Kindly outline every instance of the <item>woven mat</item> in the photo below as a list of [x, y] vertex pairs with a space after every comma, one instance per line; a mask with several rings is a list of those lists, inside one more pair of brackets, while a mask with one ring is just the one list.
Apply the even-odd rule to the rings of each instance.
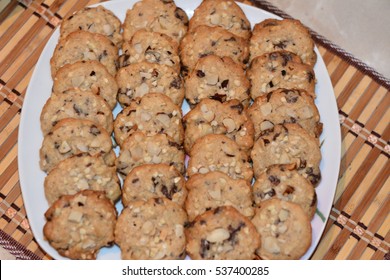
[[[316, 43], [325, 62], [332, 81], [339, 109], [342, 138], [342, 155], [340, 175], [333, 207], [324, 234], [312, 259], [390, 259], [389, 249], [390, 237], [389, 195], [390, 185], [388, 178], [390, 173], [389, 155], [390, 117], [390, 82], [367, 66], [317, 34], [313, 33]], [[0, 215], [0, 245], [19, 259], [51, 259], [39, 246], [32, 235], [24, 207], [19, 184], [17, 162], [17, 142], [19, 121], [25, 93], [33, 70], [43, 48], [54, 30], [64, 17], [85, 6], [100, 1], [76, 0], [10, 0], [1, 0], [0, 5]], [[289, 16], [262, 0], [245, 1], [245, 3], [254, 5], [284, 17]]]

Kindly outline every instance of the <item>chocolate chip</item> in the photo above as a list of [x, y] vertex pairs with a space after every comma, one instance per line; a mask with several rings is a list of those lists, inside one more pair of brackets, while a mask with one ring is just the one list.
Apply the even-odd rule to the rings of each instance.
[[230, 108], [237, 110], [238, 110], [239, 114], [242, 114], [244, 108], [242, 104], [240, 103], [235, 105], [230, 106]]
[[287, 53], [282, 53], [280, 54], [283, 59], [283, 61], [282, 66], [286, 66], [288, 62], [292, 60], [292, 58], [291, 54]]
[[227, 96], [224, 94], [220, 94], [216, 93], [216, 94], [210, 97], [211, 99], [216, 100], [222, 103], [226, 101]]
[[230, 235], [228, 239], [228, 241], [230, 241], [234, 243], [235, 243], [235, 238], [238, 233], [241, 229], [242, 228], [246, 226], [245, 223], [241, 222], [240, 223], [237, 228], [233, 228], [230, 224], [228, 227], [228, 228]]
[[284, 192], [283, 193], [284, 196], [286, 196], [293, 193], [295, 190], [295, 188], [293, 186], [289, 185], [288, 184]]
[[271, 88], [275, 86], [274, 85], [272, 81], [271, 80], [268, 84]]
[[164, 204], [164, 202], [162, 198], [154, 198], [155, 203], [158, 204]]
[[79, 207], [83, 207], [85, 205], [83, 203], [79, 202], [78, 201], [78, 205]]
[[138, 182], [139, 180], [139, 178], [136, 178], [132, 180], [132, 184], [134, 184]]
[[60, 146], [61, 145], [57, 142], [55, 142], [54, 145], [55, 149], [58, 149]]
[[102, 53], [98, 56], [98, 60], [100, 61], [109, 54], [106, 52], [108, 51], [104, 50], [103, 53]]
[[211, 41], [211, 46], [214, 47], [217, 43], [217, 41]]
[[222, 81], [221, 86], [223, 88], [227, 88], [229, 83], [229, 82], [228, 78], [227, 80]]
[[275, 186], [279, 185], [280, 183], [280, 179], [277, 177], [272, 175], [268, 177], [268, 180]]
[[258, 196], [260, 196], [261, 199], [263, 199], [267, 196], [272, 197], [276, 195], [276, 193], [274, 189], [271, 189], [270, 191], [263, 193], [259, 193]]
[[204, 225], [208, 223], [204, 220], [200, 220], [199, 223], [200, 225]]
[[287, 103], [296, 103], [298, 99], [298, 96], [287, 95], [286, 99]]
[[198, 69], [196, 75], [201, 78], [205, 77], [205, 73], [203, 71], [199, 70]]
[[281, 71], [282, 76], [285, 76], [286, 75], [286, 71], [284, 70]]
[[216, 207], [218, 208], [215, 208], [213, 213], [216, 214], [217, 214], [222, 210], [221, 207]]
[[184, 10], [178, 7], [177, 7], [175, 11], [175, 17], [181, 20], [184, 25], [187, 26], [188, 26], [189, 20], [188, 22], [188, 18]]
[[309, 83], [310, 83], [314, 80], [314, 76], [313, 72], [309, 71], [307, 73], [307, 78]]
[[181, 89], [181, 86], [182, 82], [180, 78], [178, 77], [176, 77], [170, 84], [170, 88]]
[[223, 40], [226, 42], [235, 42], [236, 40], [236, 38], [234, 37], [232, 37], [228, 39]]
[[95, 71], [92, 71], [90, 74], [90, 76], [95, 76], [96, 75]]
[[210, 243], [205, 239], [201, 239], [200, 246], [200, 252], [199, 252], [201, 257], [204, 258], [205, 258], [206, 255], [208, 250], [210, 249]]
[[90, 128], [90, 131], [89, 132], [95, 136], [99, 135], [101, 133], [99, 129], [98, 129], [96, 125], [92, 125]]
[[92, 166], [92, 163], [91, 162], [87, 164], [86, 167], [88, 167]]
[[287, 47], [288, 40], [281, 40], [281, 41], [275, 44], [274, 42], [273, 46], [274, 44], [274, 49], [276, 48], [283, 49]]

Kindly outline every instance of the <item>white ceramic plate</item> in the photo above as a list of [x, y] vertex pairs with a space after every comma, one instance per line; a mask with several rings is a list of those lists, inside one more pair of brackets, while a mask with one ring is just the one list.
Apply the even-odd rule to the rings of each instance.
[[[48, 204], [45, 198], [43, 186], [45, 175], [39, 168], [39, 151], [43, 138], [40, 126], [40, 113], [51, 93], [52, 83], [49, 61], [52, 55], [59, 37], [58, 28], [53, 34], [44, 49], [39, 59], [31, 79], [26, 95], [21, 116], [19, 131], [18, 159], [20, 182], [24, 201], [30, 225], [36, 240], [42, 248], [55, 259], [65, 259], [56, 252], [43, 237], [43, 227], [45, 223], [44, 213], [48, 208]], [[312, 221], [313, 234], [312, 245], [302, 259], [309, 259], [319, 242], [331, 209], [338, 178], [340, 159], [340, 132], [337, 107], [333, 90], [325, 65], [317, 49], [318, 60], [315, 69], [317, 81], [316, 90], [317, 98], [316, 103], [318, 107], [324, 127], [321, 139], [323, 143], [321, 150], [323, 157], [321, 164], [322, 180], [320, 184], [316, 189], [318, 197], [318, 206], [317, 213]], [[126, 10], [132, 7], [137, 0], [119, 0], [102, 3], [102, 5], [116, 14], [123, 23], [125, 16]], [[262, 10], [246, 5], [240, 4], [253, 26], [257, 23], [267, 18], [278, 18], [277, 16]], [[201, 0], [175, 0], [177, 5], [185, 10], [187, 14], [191, 17], [195, 8], [200, 4]], [[120, 259], [120, 249], [115, 246], [110, 248], [105, 248], [100, 251], [97, 259]], [[183, 113], [189, 112], [188, 104], [184, 104]], [[120, 111], [119, 104], [114, 112], [114, 116]], [[122, 206], [119, 202], [117, 207], [120, 213]]]

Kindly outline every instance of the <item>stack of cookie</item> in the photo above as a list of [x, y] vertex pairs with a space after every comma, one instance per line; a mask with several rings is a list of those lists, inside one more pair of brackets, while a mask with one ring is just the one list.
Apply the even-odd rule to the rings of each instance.
[[185, 78], [186, 98], [192, 109], [183, 119], [185, 130], [184, 148], [189, 157], [187, 172], [189, 178], [187, 182], [188, 195], [185, 206], [190, 222], [186, 230], [187, 244], [187, 252], [192, 259], [256, 259], [255, 251], [260, 246], [260, 236], [250, 219], [254, 216], [253, 197], [251, 186], [253, 172], [250, 161], [250, 152], [254, 143], [254, 127], [246, 111], [250, 103], [250, 83], [245, 74], [245, 70], [249, 57], [249, 39], [251, 35], [251, 26], [243, 11], [233, 0], [205, 0], [194, 12], [189, 24], [189, 31], [180, 44], [180, 53], [182, 64], [182, 74]]
[[44, 138], [40, 152], [40, 165], [42, 170], [48, 173], [44, 185], [46, 198], [51, 206], [45, 214], [47, 222], [44, 228], [44, 235], [49, 242], [61, 255], [74, 259], [95, 259], [101, 247], [110, 246], [114, 241], [114, 233], [117, 217], [117, 212], [114, 205], [121, 195], [120, 183], [115, 166], [115, 155], [111, 138], [113, 130], [113, 116], [112, 111], [116, 105], [118, 88], [114, 76], [117, 70], [118, 48], [122, 45], [121, 24], [119, 19], [110, 11], [100, 6], [96, 8], [86, 8], [74, 14], [63, 21], [60, 31], [60, 39], [51, 58], [51, 73], [54, 81], [52, 94], [41, 112], [41, 126]]
[[[186, 13], [171, 0], [142, 0], [127, 11], [123, 27], [123, 42], [120, 22], [112, 13], [101, 7], [85, 9], [69, 17], [61, 24], [61, 37], [51, 60], [52, 75], [54, 80], [53, 93], [42, 111], [41, 122], [44, 139], [41, 150], [41, 169], [48, 173], [45, 182], [45, 195], [51, 206], [46, 215], [47, 223], [43, 232], [50, 243], [60, 254], [70, 258], [94, 259], [100, 248], [114, 242], [120, 246], [122, 259], [183, 259], [187, 254], [193, 259], [299, 259], [311, 245], [311, 220], [316, 210], [317, 198], [314, 188], [321, 178], [319, 166], [321, 158], [318, 139], [322, 131], [319, 114], [315, 104], [314, 45], [309, 33], [299, 21], [270, 19], [257, 24], [252, 33], [250, 24], [241, 8], [232, 0], [204, 0], [189, 21]], [[120, 197], [124, 208], [118, 219], [114, 204]], [[182, 106], [184, 97], [192, 110], [183, 117]], [[112, 149], [111, 133], [120, 150], [117, 158]], [[114, 121], [112, 112], [118, 100], [121, 108]], [[117, 172], [123, 180], [122, 191]], [[185, 165], [186, 153], [189, 157]]]
[[185, 172], [185, 154], [183, 149], [184, 133], [182, 122], [182, 105], [184, 97], [184, 84], [180, 73], [179, 42], [186, 33], [188, 26], [188, 18], [184, 11], [176, 6], [173, 1], [145, 0], [136, 3], [127, 13], [123, 26], [124, 43], [119, 61], [120, 68], [116, 76], [119, 88], [118, 99], [123, 109], [116, 117], [114, 124], [115, 139], [120, 148], [120, 153], [116, 163], [118, 172], [124, 180], [122, 191], [122, 201], [124, 208], [118, 219], [115, 232], [115, 242], [120, 246], [122, 259], [182, 259], [186, 257], [184, 227], [187, 222], [187, 215], [183, 208], [187, 193], [184, 176]]
[[253, 123], [255, 132], [255, 141], [251, 154], [256, 181], [253, 186], [254, 201], [257, 208], [252, 221], [261, 236], [261, 246], [256, 252], [261, 259], [296, 259], [304, 255], [311, 244], [311, 227], [310, 222], [316, 212], [317, 198], [314, 188], [321, 179], [320, 166], [321, 155], [319, 141], [322, 130], [319, 113], [314, 101], [315, 96], [315, 77], [313, 68], [316, 61], [313, 41], [308, 30], [297, 20], [282, 20], [268, 19], [255, 25], [250, 42], [250, 64], [247, 75], [251, 83], [251, 97], [254, 101], [248, 110], [248, 114]]

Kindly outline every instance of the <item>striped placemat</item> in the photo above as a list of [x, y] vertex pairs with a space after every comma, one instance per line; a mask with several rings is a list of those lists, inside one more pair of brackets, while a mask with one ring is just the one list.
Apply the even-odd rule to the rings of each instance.
[[[388, 176], [390, 169], [389, 161], [390, 147], [389, 143], [390, 129], [389, 123], [390, 115], [390, 82], [372, 69], [317, 34], [313, 33], [321, 54], [325, 62], [333, 84], [338, 105], [342, 135], [342, 157], [340, 175], [333, 207], [322, 240], [311, 259], [390, 259], [389, 249], [390, 237], [389, 195], [390, 187]], [[44, 46], [54, 30], [63, 18], [86, 5], [100, 2], [85, 0], [1, 0], [0, 5], [0, 216], [0, 245], [19, 259], [51, 259], [39, 246], [32, 235], [24, 207], [19, 184], [17, 162], [17, 141], [19, 121], [25, 93], [34, 67]], [[243, 2], [254, 5], [284, 17], [289, 16], [262, 0], [244, 1]]]

